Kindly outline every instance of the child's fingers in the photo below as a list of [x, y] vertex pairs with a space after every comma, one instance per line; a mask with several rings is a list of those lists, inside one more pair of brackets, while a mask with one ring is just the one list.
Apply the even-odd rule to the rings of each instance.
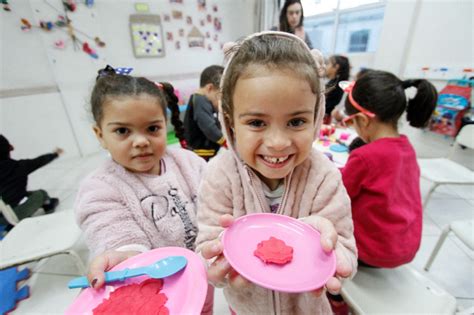
[[226, 228], [233, 224], [233, 220], [234, 222], [234, 218], [233, 216], [229, 214], [224, 214], [226, 215], [222, 215], [219, 219], [219, 223], [222, 227]]
[[103, 286], [105, 281], [105, 277], [104, 272], [107, 268], [108, 264], [108, 260], [106, 256], [105, 255], [101, 255], [97, 257], [91, 262], [91, 263], [89, 267], [89, 271], [87, 275], [88, 280], [92, 288], [99, 288]]
[[239, 290], [243, 289], [249, 285], [251, 283], [247, 279], [242, 276], [232, 268], [231, 267], [229, 274], [229, 285], [233, 288], [237, 290]]
[[227, 261], [224, 256], [220, 256], [209, 266], [208, 271], [208, 281], [212, 283], [214, 286], [218, 287], [222, 287], [225, 282], [225, 278], [229, 272], [231, 268], [229, 263]]
[[223, 250], [222, 243], [217, 239], [204, 246], [203, 247], [201, 252], [202, 256], [206, 259], [210, 259], [217, 256], [221, 254]]
[[344, 254], [339, 250], [335, 250], [337, 264], [336, 265], [336, 274], [337, 276], [345, 278], [350, 276], [352, 272], [352, 266], [350, 262]]
[[325, 252], [329, 252], [335, 248], [335, 245], [337, 241], [337, 232], [332, 222], [325, 218], [321, 217], [320, 216], [316, 222], [317, 228], [320, 231], [321, 235], [321, 245], [323, 249]]
[[89, 271], [87, 277], [91, 286], [95, 289], [101, 288], [105, 282], [105, 277], [104, 272], [109, 270], [118, 264], [127, 259], [141, 253], [137, 251], [119, 251], [111, 250], [107, 251], [93, 259], [89, 267]]
[[342, 285], [341, 281], [337, 278], [335, 277], [331, 277], [326, 284], [326, 287], [329, 293], [333, 295], [335, 295], [339, 294], [341, 289]]
[[321, 233], [321, 246], [325, 252], [329, 252], [334, 249], [337, 241], [337, 232], [332, 222], [325, 218], [320, 216], [310, 216], [308, 217], [300, 218], [300, 220], [310, 225]]
[[320, 297], [324, 291], [324, 287], [313, 291], [310, 292], [317, 297]]

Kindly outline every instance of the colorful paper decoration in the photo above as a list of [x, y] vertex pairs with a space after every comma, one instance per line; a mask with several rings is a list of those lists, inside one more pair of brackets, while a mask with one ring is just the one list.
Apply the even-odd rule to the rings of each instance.
[[151, 57], [165, 57], [165, 50], [160, 15], [150, 15], [134, 14], [129, 17], [132, 42], [135, 58]]
[[135, 3], [135, 11], [137, 12], [144, 13], [149, 12], [149, 5], [146, 3]]
[[189, 33], [187, 37], [188, 41], [188, 45], [190, 48], [195, 47], [199, 47], [203, 48], [205, 47], [204, 42], [205, 38], [203, 34], [202, 34], [194, 25], [192, 29]]

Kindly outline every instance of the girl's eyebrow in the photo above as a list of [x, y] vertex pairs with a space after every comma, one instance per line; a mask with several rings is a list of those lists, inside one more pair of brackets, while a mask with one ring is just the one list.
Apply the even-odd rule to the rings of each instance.
[[314, 111], [310, 110], [300, 110], [302, 111], [297, 111], [290, 114], [288, 115], [291, 116], [297, 116], [299, 115], [312, 114], [310, 115], [314, 114]]
[[259, 117], [263, 117], [268, 115], [263, 113], [257, 112], [245, 112], [247, 113], [243, 113], [239, 115], [239, 118], [242, 118], [248, 116]]
[[[121, 122], [109, 122], [107, 125], [107, 126], [114, 125], [127, 126], [131, 126], [132, 124]], [[159, 120], [154, 120], [147, 123], [149, 124], [162, 123], [165, 121], [162, 119], [157, 119]]]

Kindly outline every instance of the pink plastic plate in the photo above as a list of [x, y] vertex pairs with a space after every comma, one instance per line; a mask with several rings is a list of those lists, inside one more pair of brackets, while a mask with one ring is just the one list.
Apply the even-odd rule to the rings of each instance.
[[[132, 257], [116, 266], [111, 270], [120, 270], [126, 268], [134, 268], [148, 265], [160, 259], [170, 256], [184, 256], [188, 260], [185, 269], [169, 277], [165, 278], [162, 291], [167, 295], [168, 299], [165, 305], [169, 310], [171, 314], [200, 314], [205, 301], [207, 290], [207, 274], [205, 268], [201, 259], [193, 252], [184, 248], [174, 247], [163, 247]], [[147, 276], [142, 276], [131, 278], [119, 283], [112, 285], [107, 285], [104, 289], [96, 290], [89, 288], [84, 290], [80, 294], [64, 313], [67, 314], [92, 314], [92, 310], [101, 303], [115, 289], [127, 284], [138, 283], [150, 278]]]
[[[293, 293], [311, 291], [321, 288], [334, 275], [336, 267], [336, 260], [334, 252], [326, 253], [322, 250], [320, 242], [320, 233], [311, 226], [291, 217], [275, 214], [262, 213], [247, 215], [236, 219], [232, 225], [224, 231], [222, 238], [224, 249], [224, 255], [232, 267], [245, 278], [254, 283], [266, 288], [278, 291]], [[293, 260], [285, 265], [267, 264], [254, 255], [257, 244], [264, 240], [268, 240], [272, 236], [284, 241], [287, 246], [293, 247]]]

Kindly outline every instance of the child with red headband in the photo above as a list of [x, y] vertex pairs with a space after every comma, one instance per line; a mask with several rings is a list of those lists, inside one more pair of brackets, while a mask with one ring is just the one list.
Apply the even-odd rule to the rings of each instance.
[[[342, 88], [349, 94], [344, 107], [348, 116], [343, 120], [348, 125], [353, 126], [362, 140], [367, 144], [352, 151], [348, 161], [342, 171], [343, 181], [351, 199], [356, 242], [359, 256], [359, 265], [366, 265], [383, 268], [393, 268], [409, 262], [413, 259], [420, 246], [422, 223], [422, 207], [419, 182], [420, 174], [415, 152], [407, 137], [399, 134], [397, 126], [399, 119], [406, 110], [407, 119], [412, 127], [422, 127], [426, 125], [435, 107], [437, 96], [436, 88], [426, 80], [410, 80], [402, 81], [392, 74], [384, 71], [370, 71], [354, 83], [349, 83]], [[407, 102], [405, 90], [410, 87], [418, 88], [415, 97]]]

